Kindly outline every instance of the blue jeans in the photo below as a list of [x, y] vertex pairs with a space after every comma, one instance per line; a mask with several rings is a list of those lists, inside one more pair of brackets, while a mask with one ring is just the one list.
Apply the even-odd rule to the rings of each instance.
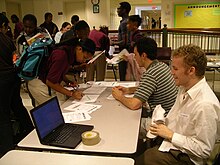
[[26, 135], [28, 133], [33, 129], [33, 126], [28, 113], [26, 109], [23, 105], [22, 100], [20, 96], [20, 87], [21, 81], [19, 77], [17, 75], [15, 71], [8, 71], [6, 72], [0, 72], [0, 154], [3, 154], [10, 150], [14, 148], [13, 135], [13, 130], [11, 120], [11, 113], [14, 113], [15, 117], [19, 120], [20, 126], [20, 132]]

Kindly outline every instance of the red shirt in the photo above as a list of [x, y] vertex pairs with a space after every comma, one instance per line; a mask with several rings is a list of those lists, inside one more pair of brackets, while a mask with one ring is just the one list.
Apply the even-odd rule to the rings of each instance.
[[46, 71], [45, 70], [41, 72], [40, 78], [45, 84], [47, 79], [48, 80], [53, 83], [55, 84], [57, 83], [61, 83], [61, 82], [66, 74], [69, 70], [71, 66], [74, 62], [75, 60], [74, 47], [68, 46], [62, 46], [57, 49], [53, 50], [53, 51], [49, 58], [47, 62]]
[[95, 29], [91, 31], [90, 30], [89, 37], [90, 39], [94, 41], [96, 45], [96, 49], [99, 50], [106, 50], [108, 53], [110, 45], [110, 41], [107, 35], [102, 32]]

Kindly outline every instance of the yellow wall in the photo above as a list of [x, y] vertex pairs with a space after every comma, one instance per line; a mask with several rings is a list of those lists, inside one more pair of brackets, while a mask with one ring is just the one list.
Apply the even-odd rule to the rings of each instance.
[[[220, 28], [220, 2], [215, 2], [217, 3], [213, 3], [195, 4], [180, 4], [174, 5], [174, 27], [177, 28]], [[190, 15], [186, 16], [186, 12], [191, 13], [191, 17]]]

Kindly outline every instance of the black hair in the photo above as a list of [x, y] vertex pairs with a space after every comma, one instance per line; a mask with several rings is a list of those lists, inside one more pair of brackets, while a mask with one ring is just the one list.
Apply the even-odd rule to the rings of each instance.
[[62, 25], [61, 29], [64, 28], [69, 25], [71, 26], [72, 25], [68, 22], [64, 22]]
[[71, 18], [71, 23], [73, 24], [79, 21], [79, 16], [77, 15], [73, 15]]
[[77, 22], [75, 26], [75, 30], [82, 30], [88, 28], [90, 28], [87, 22], [83, 20], [81, 20]]
[[147, 58], [151, 59], [149, 60], [154, 60], [156, 59], [157, 49], [157, 44], [155, 40], [151, 38], [147, 37], [144, 37], [140, 39], [135, 43], [134, 47], [136, 47], [139, 54], [140, 56], [142, 53], [146, 53], [147, 54]]
[[52, 16], [52, 13], [48, 12], [47, 13], [46, 12], [44, 16], [45, 20], [50, 16]]
[[134, 22], [138, 22], [137, 23], [138, 28], [140, 26], [142, 22], [142, 18], [138, 15], [132, 15], [128, 17], [128, 21]]
[[23, 19], [23, 24], [25, 21], [29, 21], [32, 22], [36, 27], [37, 25], [37, 18], [32, 14], [28, 14], [24, 16]]
[[101, 32], [102, 32], [108, 36], [109, 32], [108, 26], [103, 25], [99, 27]]
[[92, 39], [87, 38], [83, 40], [80, 39], [75, 37], [72, 37], [72, 38], [62, 41], [59, 43], [54, 45], [54, 49], [55, 48], [66, 45], [69, 46], [81, 46], [83, 50], [84, 51], [88, 52], [92, 54], [96, 53], [95, 52], [96, 46], [94, 42], [95, 41], [90, 40]]
[[120, 2], [122, 3], [118, 3], [120, 4], [120, 8], [123, 9], [125, 9], [127, 13], [129, 13], [131, 9], [131, 7], [130, 3], [126, 2]]
[[91, 53], [93, 55], [94, 54], [96, 49], [96, 45], [93, 40], [92, 40], [88, 38], [87, 38], [83, 40], [80, 40], [80, 46], [82, 47], [83, 51], [85, 51]]
[[2, 13], [0, 13], [0, 28], [4, 27], [3, 26], [7, 27], [9, 22], [8, 18]]
[[19, 19], [17, 15], [13, 14], [12, 16], [11, 14], [11, 19], [13, 19], [17, 22], [19, 22]]

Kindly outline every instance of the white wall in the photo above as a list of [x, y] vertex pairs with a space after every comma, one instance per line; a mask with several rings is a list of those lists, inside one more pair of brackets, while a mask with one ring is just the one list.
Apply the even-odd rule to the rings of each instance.
[[91, 29], [94, 25], [96, 28], [97, 29], [99, 29], [99, 26], [102, 25], [110, 26], [110, 0], [100, 0], [99, 7], [99, 13], [93, 13], [93, 6], [91, 2], [92, 1], [86, 1], [86, 10], [87, 20], [90, 26]]

